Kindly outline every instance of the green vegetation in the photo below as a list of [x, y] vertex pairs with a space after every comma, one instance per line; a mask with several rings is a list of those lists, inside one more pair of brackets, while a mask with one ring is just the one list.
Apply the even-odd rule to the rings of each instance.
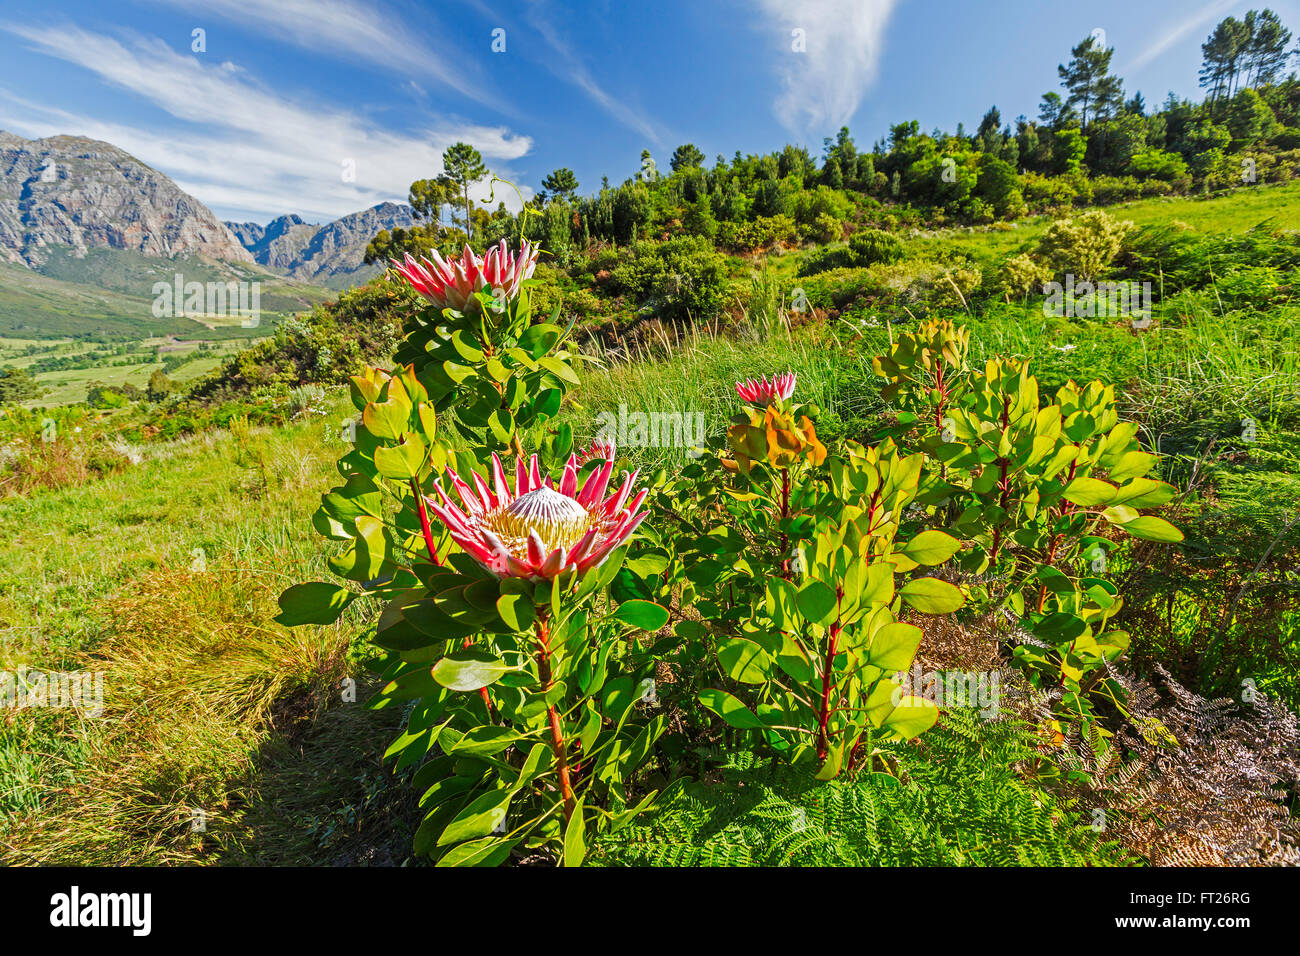
[[[580, 848], [594, 865], [1259, 863], [1296, 861], [1300, 682], [1300, 182], [1300, 82], [1274, 69], [1280, 25], [1262, 14], [1222, 23], [1207, 43], [1204, 104], [1171, 100], [1151, 112], [1110, 74], [1110, 51], [1078, 43], [1035, 122], [987, 113], [972, 136], [900, 124], [868, 152], [843, 129], [816, 160], [799, 148], [712, 162], [685, 143], [660, 172], [647, 152], [635, 178], [584, 197], [571, 170], [555, 170], [523, 217], [473, 207], [466, 186], [484, 173], [472, 162], [410, 187], [422, 226], [375, 240], [374, 257], [440, 248], [529, 236], [547, 253], [528, 292], [538, 332], [493, 367], [468, 339], [439, 339], [424, 302], [389, 274], [348, 292], [256, 330], [128, 325], [139, 262], [55, 259], [50, 274], [0, 292], [0, 314], [21, 319], [0, 329], [0, 523], [10, 529], [0, 581], [0, 669], [104, 670], [106, 721], [60, 709], [17, 710], [0, 723], [0, 858], [7, 862], [404, 863], [445, 835], [443, 853], [488, 818], [445, 834], [467, 802], [550, 777], [502, 771], [486, 743], [450, 777], [430, 721], [455, 719], [446, 748], [503, 714], [527, 729], [559, 701], [564, 733], [635, 757], [591, 789], [580, 820], [611, 823]], [[557, 633], [609, 647], [613, 700], [575, 673], [553, 701], [517, 673], [490, 712], [471, 702], [437, 714], [430, 642], [390, 633], [382, 663], [372, 639], [393, 626], [375, 591], [440, 584], [463, 595], [430, 611], [506, 642], [526, 622], [511, 593], [471, 601], [473, 567], [375, 560], [398, 544], [425, 547], [405, 473], [411, 446], [365, 410], [400, 402], [391, 381], [402, 381], [408, 434], [428, 428], [417, 409], [439, 403], [436, 445], [467, 475], [475, 452], [521, 446], [553, 462], [628, 412], [700, 417], [705, 457], [681, 442], [619, 442], [618, 465], [641, 468], [653, 511], [607, 595]], [[934, 571], [897, 570], [899, 584], [936, 579], [896, 624], [918, 629], [904, 666], [998, 677], [1005, 707], [994, 720], [955, 702], [905, 703], [871, 726], [781, 687], [821, 678], [870, 703], [884, 684], [770, 637], [830, 623], [824, 592], [847, 570], [805, 554], [817, 594], [781, 601], [802, 519], [844, 513], [856, 482], [898, 484], [908, 453], [927, 457], [904, 527], [872, 530], [895, 560], [925, 533], [962, 542], [954, 561], [928, 537]], [[372, 468], [394, 491], [373, 516], [390, 534], [364, 543], [335, 527], [358, 514], [310, 512], [343, 472]], [[275, 596], [343, 569], [347, 606], [336, 623], [286, 627]], [[1067, 492], [1032, 458], [1041, 439], [1124, 449]], [[799, 415], [737, 419], [736, 381], [795, 371]], [[583, 856], [553, 805], [533, 846], [547, 859]], [[522, 371], [563, 340], [582, 379]], [[794, 514], [773, 525], [782, 468], [795, 472]], [[421, 367], [419, 378], [365, 372], [394, 354]], [[536, 818], [555, 796], [541, 783], [518, 798]], [[624, 704], [653, 675], [658, 705]], [[632, 820], [622, 808], [657, 790], [654, 807]], [[770, 448], [798, 449], [797, 460], [762, 463]], [[1125, 502], [1108, 490], [1152, 480]], [[818, 449], [845, 464], [823, 475]]]

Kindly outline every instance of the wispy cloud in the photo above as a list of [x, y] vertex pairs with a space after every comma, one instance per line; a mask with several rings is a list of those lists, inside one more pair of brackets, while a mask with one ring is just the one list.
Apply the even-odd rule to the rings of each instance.
[[527, 13], [529, 25], [542, 37], [554, 55], [544, 59], [544, 64], [559, 77], [566, 80], [581, 90], [618, 122], [640, 133], [657, 146], [663, 146], [664, 139], [657, 125], [649, 117], [626, 102], [611, 94], [598, 82], [554, 24], [557, 18], [544, 0], [527, 0]]
[[1211, 20], [1241, 5], [1235, 0], [1215, 0], [1189, 16], [1181, 14], [1176, 17], [1171, 17], [1171, 28], [1156, 37], [1135, 57], [1121, 66], [1116, 72], [1121, 75], [1137, 72], [1161, 56], [1190, 33], [1203, 27]]
[[266, 89], [231, 63], [212, 64], [178, 53], [159, 40], [133, 35], [116, 38], [68, 27], [37, 28], [9, 25], [2, 27], [28, 41], [34, 49], [85, 68], [108, 83], [138, 95], [188, 126], [179, 128], [170, 119], [153, 129], [114, 123], [5, 95], [0, 100], [0, 124], [28, 136], [67, 131], [110, 141], [171, 176], [196, 197], [232, 215], [242, 213], [258, 219], [293, 211], [312, 218], [331, 218], [390, 199], [403, 200], [411, 181], [440, 172], [442, 150], [459, 139], [473, 144], [498, 169], [530, 152], [532, 140], [503, 128], [449, 122], [406, 133], [384, 129], [352, 113], [321, 104], [291, 101]]
[[152, 0], [199, 14], [220, 17], [246, 26], [258, 25], [279, 39], [314, 52], [326, 51], [393, 71], [437, 81], [478, 102], [500, 108], [486, 89], [484, 81], [469, 59], [452, 50], [435, 50], [421, 37], [442, 32], [432, 12], [421, 12], [419, 28], [399, 17], [396, 12], [362, 0]]
[[898, 0], [756, 0], [766, 28], [777, 32], [777, 70], [783, 88], [774, 105], [776, 117], [792, 132], [828, 131], [848, 122], [874, 80], [882, 51], [884, 33]]

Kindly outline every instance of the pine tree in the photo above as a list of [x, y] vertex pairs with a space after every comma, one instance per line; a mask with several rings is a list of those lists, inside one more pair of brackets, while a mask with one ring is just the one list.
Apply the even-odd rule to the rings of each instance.
[[1210, 90], [1210, 100], [1216, 101], [1233, 93], [1237, 74], [1249, 47], [1251, 27], [1246, 23], [1230, 16], [1216, 25], [1215, 29], [1202, 46], [1203, 64], [1199, 73], [1200, 85]]
[[469, 194], [470, 188], [488, 175], [488, 169], [484, 164], [480, 153], [469, 144], [458, 142], [447, 149], [443, 156], [444, 174], [449, 182], [454, 186], [456, 194], [463, 200], [466, 232], [467, 239], [472, 239], [472, 205]]
[[1254, 10], [1247, 14], [1251, 27], [1251, 35], [1247, 51], [1250, 75], [1247, 84], [1254, 87], [1274, 82], [1285, 67], [1290, 55], [1287, 49], [1293, 34], [1283, 26], [1277, 14], [1266, 8], [1257, 15]]
[[543, 191], [556, 198], [571, 201], [579, 188], [579, 184], [573, 171], [564, 166], [553, 171], [542, 182]]
[[1109, 73], [1114, 48], [1104, 48], [1090, 35], [1072, 49], [1070, 65], [1058, 65], [1058, 73], [1069, 94], [1067, 100], [1071, 107], [1079, 106], [1082, 126], [1086, 131], [1090, 117], [1104, 120], [1114, 114], [1123, 103], [1122, 79]]
[[670, 166], [673, 172], [677, 172], [685, 168], [701, 167], [705, 160], [705, 156], [701, 150], [693, 144], [688, 143], [677, 147], [674, 151], [670, 160]]

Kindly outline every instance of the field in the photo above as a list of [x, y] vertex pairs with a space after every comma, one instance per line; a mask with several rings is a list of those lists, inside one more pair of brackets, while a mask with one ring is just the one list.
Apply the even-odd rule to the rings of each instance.
[[[103, 719], [57, 710], [13, 711], [0, 724], [0, 858], [9, 863], [404, 863], [420, 816], [406, 770], [391, 774], [381, 760], [402, 715], [363, 706], [376, 684], [355, 634], [377, 609], [362, 599], [335, 625], [287, 629], [273, 622], [278, 592], [297, 582], [323, 579], [326, 554], [309, 521], [319, 495], [335, 483], [339, 428], [355, 411], [339, 390], [321, 414], [303, 414], [284, 428], [233, 427], [139, 449], [140, 461], [87, 483], [0, 499], [0, 523], [7, 531], [0, 571], [0, 668], [104, 671]], [[1144, 442], [1163, 454], [1160, 477], [1187, 491], [1171, 507], [1188, 537], [1180, 558], [1132, 571], [1128, 613], [1143, 626], [1131, 649], [1136, 675], [1153, 679], [1161, 666], [1206, 697], [1238, 695], [1245, 680], [1293, 708], [1300, 706], [1300, 615], [1270, 588], [1289, 583], [1295, 572], [1262, 570], [1267, 555], [1295, 547], [1300, 491], [1300, 308], [1290, 302], [1252, 308], [1205, 294], [1166, 298], [1145, 330], [1124, 319], [1047, 317], [1040, 302], [992, 304], [976, 313], [956, 306], [946, 314], [970, 327], [972, 364], [997, 354], [1028, 360], [1045, 390], [1098, 377], [1118, 384], [1123, 410], [1141, 423]], [[758, 261], [733, 284], [751, 319], [723, 336], [701, 329], [662, 335], [617, 358], [595, 346], [580, 390], [559, 416], [583, 443], [595, 436], [598, 414], [626, 408], [701, 416], [710, 437], [720, 437], [735, 407], [734, 382], [780, 369], [798, 373], [800, 399], [820, 406], [818, 433], [826, 441], [868, 433], [885, 407], [870, 360], [887, 348], [896, 330], [878, 315], [845, 310], [834, 320], [759, 326], [763, 275], [782, 288], [795, 282], [798, 253]], [[984, 746], [1002, 754], [1024, 745], [951, 715], [930, 750], [909, 751], [917, 779], [898, 793], [866, 794], [922, 828], [843, 850], [846, 861], [868, 844], [890, 847], [895, 862], [967, 863], [1063, 861], [1109, 863], [1178, 858], [1198, 837], [1167, 845], [1137, 823], [1101, 844], [1075, 816], [1078, 796], [1042, 781], [976, 772]], [[1275, 229], [1300, 229], [1300, 183], [1202, 200], [1143, 201], [1109, 211], [1142, 225], [1181, 219], [1198, 234], [1244, 233], [1267, 219]], [[912, 255], [966, 255], [989, 265], [1030, 244], [1048, 225], [1040, 220], [1008, 229], [947, 230], [906, 240]], [[145, 385], [157, 362], [40, 373], [48, 404], [80, 400], [88, 383]], [[60, 338], [31, 339], [25, 321], [6, 328], [0, 356], [16, 365], [85, 348], [69, 325]], [[594, 854], [606, 862], [691, 862], [698, 856], [641, 857], [637, 838], [659, 847], [654, 827]], [[629, 466], [681, 468], [686, 447], [620, 448]], [[1022, 859], [995, 857], [971, 835], [981, 827], [1011, 834], [1024, 825]], [[743, 775], [679, 796], [683, 827]], [[758, 775], [762, 786], [785, 802], [805, 798], [782, 777]], [[962, 822], [938, 819], [945, 800], [990, 814]], [[217, 365], [220, 348], [180, 368], [175, 377], [189, 379]], [[147, 348], [169, 341], [150, 329], [135, 341]], [[1214, 834], [1211, 799], [1195, 826]], [[938, 796], [929, 808], [917, 788], [923, 778]], [[933, 856], [942, 845], [969, 848], [952, 856]], [[738, 863], [763, 859], [753, 846]], [[944, 837], [918, 838], [925, 825]], [[1243, 442], [1243, 421], [1256, 427]]]
[[[185, 383], [215, 369], [225, 355], [268, 334], [282, 320], [328, 298], [328, 290], [281, 278], [257, 267], [224, 264], [185, 258], [163, 262], [126, 251], [98, 248], [79, 259], [65, 250], [53, 250], [38, 272], [13, 264], [0, 264], [0, 365], [32, 369], [45, 394], [24, 404], [44, 407], [83, 402], [93, 384], [117, 389], [127, 384], [144, 390], [152, 373], [162, 368], [175, 383]], [[189, 283], [259, 282], [261, 312], [256, 325], [231, 312], [154, 315], [154, 283], [173, 283], [178, 273]], [[178, 358], [202, 348], [203, 353], [171, 370], [163, 365], [164, 357]]]

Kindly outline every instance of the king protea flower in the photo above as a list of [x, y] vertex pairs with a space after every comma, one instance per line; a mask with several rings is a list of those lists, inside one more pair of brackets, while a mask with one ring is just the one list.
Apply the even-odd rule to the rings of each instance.
[[612, 462], [616, 457], [616, 445], [612, 439], [604, 439], [597, 437], [586, 450], [576, 452], [576, 462], [579, 466], [593, 459], [599, 459]]
[[626, 474], [618, 491], [604, 498], [614, 466], [609, 460], [588, 475], [580, 490], [577, 485], [577, 456], [570, 456], [558, 485], [540, 473], [536, 454], [525, 464], [521, 457], [516, 460], [514, 488], [510, 489], [500, 458], [492, 454], [492, 488], [478, 474], [473, 474], [473, 490], [449, 466], [445, 473], [463, 501], [463, 508], [454, 505], [437, 481], [434, 485], [442, 504], [426, 497], [430, 509], [441, 519], [458, 545], [491, 573], [502, 578], [553, 579], [571, 568], [581, 574], [600, 565], [639, 525], [648, 512], [638, 512], [648, 492], [644, 488], [628, 501], [638, 473]]
[[518, 257], [512, 256], [504, 238], [480, 259], [467, 244], [461, 258], [445, 261], [435, 249], [431, 254], [433, 261], [423, 257], [418, 261], [408, 253], [402, 263], [390, 260], [397, 271], [426, 299], [440, 308], [453, 308], [463, 311], [475, 292], [486, 290], [499, 290], [507, 300], [518, 296], [522, 282], [532, 276], [536, 266], [538, 251], [524, 239]]
[[753, 379], [736, 384], [736, 390], [740, 397], [749, 404], [762, 407], [771, 404], [775, 401], [789, 399], [793, 394], [796, 382], [796, 375], [792, 371], [778, 375], [774, 375], [770, 383], [766, 376], [758, 380]]

